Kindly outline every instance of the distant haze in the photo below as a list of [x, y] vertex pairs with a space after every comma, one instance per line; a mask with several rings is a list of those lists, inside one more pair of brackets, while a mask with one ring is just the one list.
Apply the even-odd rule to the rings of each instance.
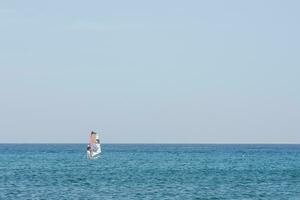
[[102, 133], [101, 138], [104, 143], [300, 143], [300, 12], [300, 1], [278, 1], [274, 0], [260, 1], [217, 1], [156, 1], [27, 1], [0, 1], [0, 143], [12, 142], [23, 143], [47, 142], [46, 143], [85, 143], [91, 130]]

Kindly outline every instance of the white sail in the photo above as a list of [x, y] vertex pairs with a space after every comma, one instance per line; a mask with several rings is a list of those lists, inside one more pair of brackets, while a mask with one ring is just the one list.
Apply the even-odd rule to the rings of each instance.
[[96, 149], [98, 149], [94, 152], [93, 153], [93, 157], [96, 156], [101, 153], [101, 146], [100, 141], [99, 134], [96, 134], [96, 142], [97, 140], [96, 145]]

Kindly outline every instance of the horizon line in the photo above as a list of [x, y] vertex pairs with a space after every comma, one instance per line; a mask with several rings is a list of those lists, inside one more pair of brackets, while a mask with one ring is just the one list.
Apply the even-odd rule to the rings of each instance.
[[[188, 144], [193, 145], [300, 145], [300, 143], [142, 143], [144, 142], [136, 143], [131, 143], [123, 142], [125, 143], [120, 142], [112, 143], [114, 142], [110, 142], [108, 143], [100, 143], [103, 144], [108, 144], [133, 145], [190, 145]], [[17, 142], [3, 142], [5, 143], [0, 142], [0, 146], [2, 144], [89, 144], [87, 143], [79, 143], [73, 142], [69, 143], [61, 142], [52, 142], [48, 143], [44, 142], [23, 142], [25, 143]]]

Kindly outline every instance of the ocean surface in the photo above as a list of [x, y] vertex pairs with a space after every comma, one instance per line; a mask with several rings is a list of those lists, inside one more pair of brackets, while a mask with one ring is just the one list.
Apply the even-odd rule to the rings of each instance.
[[180, 144], [176, 145], [156, 144], [106, 144], [102, 145], [103, 154], [99, 160], [86, 160], [86, 144], [0, 144], [0, 199], [6, 200], [11, 199], [100, 199], [153, 199], [157, 200], [170, 199], [186, 200], [191, 199], [245, 199], [300, 200], [300, 145], [232, 145]]

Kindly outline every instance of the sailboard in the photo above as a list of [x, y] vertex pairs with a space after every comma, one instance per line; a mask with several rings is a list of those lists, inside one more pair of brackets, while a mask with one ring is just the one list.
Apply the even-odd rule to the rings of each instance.
[[102, 150], [101, 151], [100, 137], [99, 133], [93, 132], [91, 132], [90, 139], [90, 143], [88, 144], [87, 151], [87, 158], [90, 159], [95, 159], [100, 158], [100, 157]]

